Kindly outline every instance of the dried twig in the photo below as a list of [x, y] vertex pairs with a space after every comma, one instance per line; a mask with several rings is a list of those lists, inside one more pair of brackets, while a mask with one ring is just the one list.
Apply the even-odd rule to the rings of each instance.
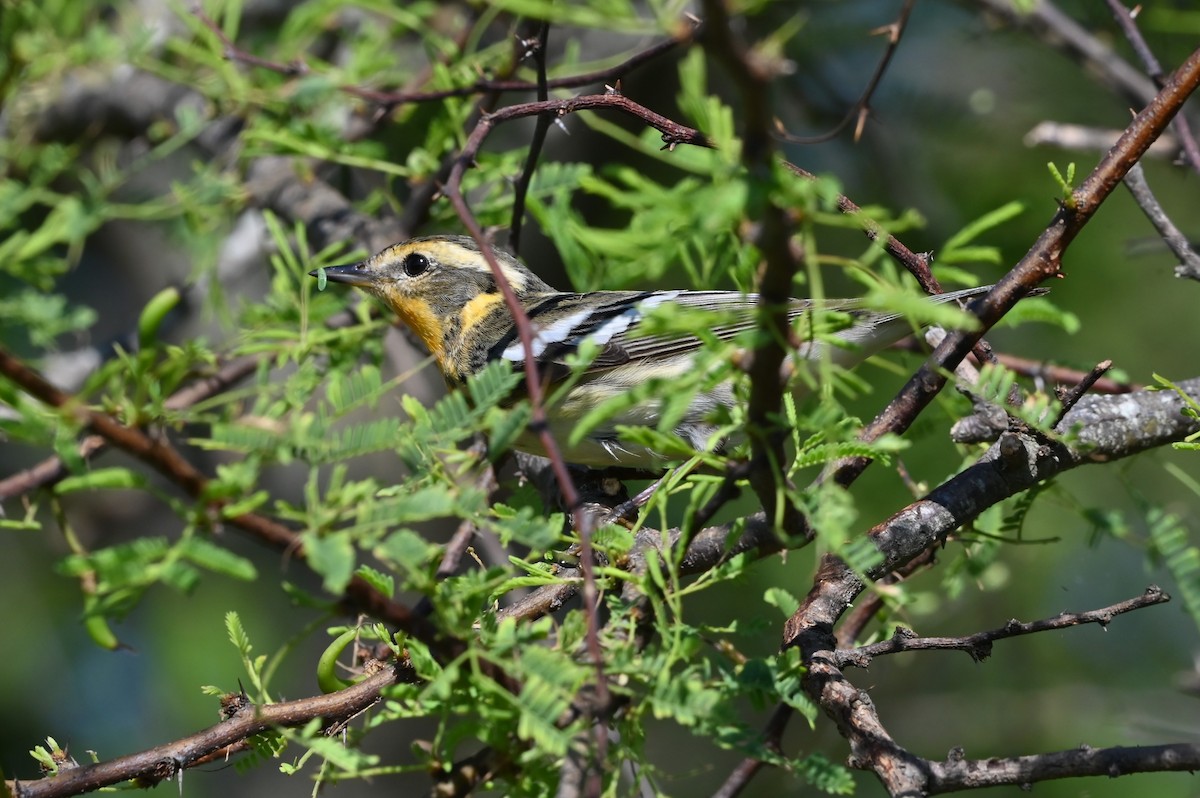
[[349, 687], [332, 693], [285, 702], [258, 706], [248, 705], [229, 718], [199, 733], [137, 753], [61, 771], [57, 774], [37, 781], [6, 784], [14, 795], [24, 798], [56, 798], [96, 791], [105, 787], [136, 779], [143, 788], [174, 777], [180, 770], [209, 762], [213, 752], [238, 744], [255, 735], [272, 729], [301, 727], [315, 719], [322, 719], [327, 729], [354, 717], [378, 701], [385, 687], [414, 679], [412, 669], [402, 664], [394, 664]]
[[[259, 364], [258, 358], [246, 357], [227, 362], [211, 375], [200, 379], [175, 393], [164, 402], [166, 410], [181, 410], [221, 393], [255, 371]], [[0, 501], [25, 494], [37, 489], [53, 485], [67, 477], [70, 472], [61, 458], [56, 455], [46, 459], [34, 466], [0, 481]], [[109, 442], [101, 435], [89, 435], [79, 442], [77, 450], [81, 459], [85, 461], [102, 453]]]
[[[886, 432], [904, 432], [944, 385], [946, 370], [951, 370], [972, 348], [981, 335], [1039, 283], [1060, 273], [1063, 254], [1075, 237], [1150, 145], [1165, 129], [1200, 81], [1200, 53], [1200, 49], [1191, 55], [1162, 91], [1134, 120], [1113, 149], [1109, 151], [1085, 181], [1069, 196], [1043, 233], [1024, 257], [988, 294], [973, 306], [981, 328], [974, 331], [957, 331], [948, 336], [882, 413], [863, 429], [862, 440], [871, 441]], [[868, 458], [852, 458], [839, 465], [835, 478], [841, 484], [849, 484], [870, 464]]]
[[909, 630], [898, 628], [890, 639], [853, 649], [843, 649], [836, 652], [833, 662], [839, 667], [868, 667], [875, 657], [909, 651], [954, 650], [965, 652], [978, 662], [990, 656], [993, 642], [999, 640], [1087, 624], [1097, 624], [1105, 628], [1116, 616], [1154, 605], [1169, 602], [1171, 597], [1153, 584], [1140, 596], [1099, 609], [1076, 613], [1065, 612], [1051, 618], [1025, 623], [1011, 620], [1001, 627], [960, 637], [918, 637]]
[[1151, 190], [1145, 177], [1143, 168], [1138, 164], [1133, 167], [1124, 178], [1124, 183], [1163, 241], [1180, 262], [1175, 271], [1177, 277], [1200, 280], [1200, 256], [1193, 248], [1190, 241], [1174, 224], [1158, 202]]
[[856, 142], [860, 139], [870, 112], [870, 102], [883, 78], [902, 38], [912, 11], [915, 5], [915, 0], [906, 0], [895, 21], [871, 32], [876, 34], [883, 33], [887, 34], [888, 43], [868, 83], [859, 98], [839, 123], [828, 132], [814, 136], [800, 136], [789, 133], [777, 118], [775, 136], [786, 142], [801, 144], [816, 144], [825, 142], [834, 138], [853, 122], [855, 126], [854, 138]]
[[[1149, 77], [1160, 90], [1165, 84], [1165, 73], [1141, 33], [1131, 12], [1118, 0], [1105, 0], [1118, 25], [1141, 61]], [[1171, 122], [1186, 160], [1193, 170], [1200, 173], [1200, 149], [1192, 132], [1186, 116], [1180, 114]]]
[[1076, 404], [1112, 366], [1112, 360], [1104, 360], [1097, 364], [1087, 375], [1071, 388], [1060, 392], [1059, 399], [1061, 403], [1061, 407], [1052, 425], [1056, 427]]

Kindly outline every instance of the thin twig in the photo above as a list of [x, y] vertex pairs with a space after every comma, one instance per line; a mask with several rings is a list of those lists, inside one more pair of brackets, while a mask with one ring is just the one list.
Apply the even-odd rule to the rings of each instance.
[[[760, 757], [747, 757], [738, 764], [718, 790], [713, 793], [713, 798], [734, 798], [739, 795], [753, 777], [765, 764]], [[760, 737], [763, 747], [777, 755], [782, 755], [782, 738], [788, 724], [795, 711], [789, 704], [781, 703], [775, 707]]]
[[[179, 390], [164, 402], [164, 409], [175, 411], [184, 409], [218, 394], [255, 371], [260, 363], [258, 358], [246, 357], [227, 362], [213, 374], [200, 379]], [[8, 499], [55, 484], [68, 476], [70, 472], [60, 456], [54, 455], [27, 469], [0, 481], [0, 500]], [[98, 435], [90, 435], [83, 438], [76, 449], [82, 461], [86, 461], [102, 452], [107, 446], [106, 439]]]
[[1156, 95], [1156, 87], [1144, 74], [1117, 54], [1112, 47], [1111, 40], [1101, 40], [1048, 0], [1024, 6], [1015, 5], [1011, 0], [975, 0], [975, 4], [983, 8], [991, 17], [1003, 20], [1016, 27], [1030, 30], [1047, 45], [1060, 51], [1085, 66], [1087, 70], [1137, 105], [1143, 105]]
[[[443, 580], [455, 574], [478, 531], [477, 524], [473, 518], [466, 518], [461, 522], [449, 541], [444, 546], [442, 559], [436, 573], [436, 579]], [[493, 499], [498, 486], [495, 468], [486, 458], [486, 443], [480, 435], [480, 440], [470, 447], [471, 453], [475, 456], [478, 470], [472, 488], [489, 496], [489, 502]], [[413, 609], [414, 613], [424, 616], [430, 615], [434, 608], [432, 599], [426, 595], [421, 598]]]
[[[997, 363], [1016, 374], [1051, 384], [1075, 384], [1085, 378], [1089, 372], [1045, 361], [1035, 360], [997, 351], [995, 355]], [[1119, 394], [1142, 390], [1143, 386], [1137, 383], [1119, 381], [1108, 377], [1101, 377], [1092, 387], [1094, 391], [1109, 394]], [[894, 345], [900, 350], [913, 352], [922, 352], [926, 351], [911, 338]]]
[[867, 667], [875, 657], [910, 651], [949, 650], [963, 651], [978, 662], [990, 656], [993, 642], [999, 640], [1087, 624], [1098, 624], [1104, 629], [1116, 616], [1154, 605], [1169, 602], [1171, 598], [1156, 585], [1151, 585], [1139, 596], [1099, 609], [1076, 613], [1065, 612], [1050, 618], [1024, 623], [1012, 619], [1001, 627], [959, 637], [916, 637], [910, 630], [898, 629], [891, 638], [870, 645], [837, 651], [833, 657], [836, 667]]
[[[1141, 33], [1132, 14], [1119, 0], [1105, 0], [1122, 32], [1138, 57], [1142, 62], [1148, 76], [1159, 90], [1165, 85], [1165, 73]], [[1172, 125], [1187, 162], [1195, 172], [1200, 172], [1200, 149], [1192, 132], [1186, 116], [1181, 114], [1172, 121]]]
[[[550, 430], [545, 407], [545, 394], [533, 348], [534, 333], [529, 319], [499, 264], [491, 247], [460, 191], [466, 160], [460, 156], [453, 169], [445, 192], [468, 233], [477, 241], [512, 317], [524, 354], [524, 375], [531, 408], [530, 430], [535, 434], [552, 465], [565, 506], [580, 537], [580, 555], [584, 581], [584, 609], [587, 620], [587, 648], [597, 672], [597, 703], [605, 707], [609, 702], [609, 693], [599, 635], [599, 596], [594, 575], [594, 552], [591, 545], [594, 522], [591, 514], [585, 512], [563, 456]], [[607, 736], [597, 742], [600, 762], [604, 760]]]
[[[1085, 150], [1103, 153], [1112, 147], [1120, 137], [1121, 130], [1050, 121], [1043, 121], [1038, 123], [1025, 134], [1022, 141], [1027, 147], [1052, 146], [1070, 150]], [[1180, 149], [1174, 137], [1169, 134], [1165, 134], [1152, 144], [1146, 153], [1146, 157], [1174, 158]]]
[[[482, 78], [467, 86], [428, 91], [385, 91], [350, 85], [338, 86], [339, 90], [349, 95], [384, 106], [384, 113], [406, 104], [438, 101], [451, 98], [490, 93], [531, 92], [539, 90], [539, 83], [519, 80]], [[668, 53], [680, 45], [690, 42], [698, 28], [698, 23], [688, 20], [680, 28], [675, 38], [666, 39], [638, 52], [614, 66], [579, 74], [548, 79], [545, 84], [548, 89], [573, 88], [611, 82]], [[196, 17], [216, 35], [223, 45], [225, 58], [287, 76], [307, 75], [311, 70], [306, 63], [299, 60], [285, 64], [261, 58], [239, 48], [227, 37], [218, 25], [201, 11], [196, 10]]]
[[[836, 201], [840, 212], [857, 220], [869, 240], [874, 241], [882, 240], [882, 245], [885, 251], [914, 277], [923, 290], [930, 294], [940, 294], [945, 291], [932, 273], [929, 265], [932, 259], [928, 253], [919, 254], [912, 251], [893, 235], [889, 234], [876, 222], [865, 215], [860, 207], [849, 198], [839, 194]], [[816, 175], [786, 160], [783, 165], [795, 174], [808, 180], [817, 181]]]
[[[886, 605], [883, 590], [873, 589], [863, 600], [856, 602], [853, 608], [844, 616], [835, 633], [835, 638], [839, 650], [851, 647], [860, 640], [866, 628], [876, 616]], [[930, 548], [924, 553], [875, 582], [876, 587], [884, 587], [900, 583], [914, 574], [936, 563], [936, 549]]]
[[639, 119], [662, 134], [663, 149], [670, 150], [681, 144], [713, 148], [714, 144], [708, 137], [696, 129], [680, 124], [641, 105], [620, 94], [585, 94], [566, 99], [524, 103], [508, 106], [485, 116], [475, 128], [460, 156], [460, 160], [469, 156], [473, 159], [484, 139], [488, 136], [495, 125], [521, 118], [549, 113], [563, 116], [580, 111], [606, 109], [620, 111]]
[[173, 777], [182, 769], [209, 762], [211, 754], [272, 729], [301, 727], [315, 719], [321, 719], [326, 729], [355, 716], [378, 701], [386, 687], [415, 679], [411, 666], [396, 663], [347, 688], [332, 693], [261, 706], [249, 705], [229, 718], [199, 733], [137, 753], [61, 771], [53, 776], [17, 785], [10, 782], [12, 793], [23, 798], [55, 798], [97, 791], [105, 787], [137, 779], [140, 786], [146, 787]]
[[1112, 366], [1112, 360], [1104, 360], [1097, 364], [1087, 375], [1071, 388], [1065, 391], [1059, 396], [1061, 407], [1052, 425], [1054, 427], [1058, 426], [1066, 415], [1078, 402]]
[[[511, 217], [509, 240], [510, 247], [514, 254], [519, 254], [520, 240], [525, 208], [526, 195], [550, 125], [554, 118], [551, 113], [544, 113], [537, 116], [535, 126], [523, 168], [514, 185], [513, 207]], [[548, 98], [548, 92], [546, 72], [546, 50], [548, 45], [549, 23], [544, 21], [539, 26], [536, 41], [531, 45], [537, 69], [537, 97], [539, 102], [545, 102]]]
[[[303, 558], [304, 549], [300, 536], [276, 521], [255, 513], [244, 513], [223, 518], [220, 511], [225, 501], [207, 497], [208, 479], [161, 436], [151, 437], [141, 430], [123, 424], [107, 414], [90, 409], [77, 398], [58, 389], [5, 349], [0, 348], [0, 373], [35, 398], [72, 416], [113, 445], [141, 460], [180, 488], [193, 499], [204, 503], [214, 511], [216, 517], [281, 551]], [[452, 657], [461, 651], [463, 644], [446, 637], [428, 621], [413, 614], [409, 608], [381, 594], [360, 576], [353, 576], [345, 589], [342, 600], [355, 610], [390, 623], [427, 643], [441, 656]]]
[[1176, 276], [1200, 281], [1200, 256], [1193, 248], [1187, 237], [1177, 228], [1158, 202], [1150, 188], [1141, 165], [1137, 164], [1125, 175], [1124, 184], [1167, 246], [1180, 262], [1175, 271]]
[[[1021, 261], [984, 297], [972, 306], [980, 324], [979, 329], [971, 331], [960, 330], [949, 335], [886, 408], [862, 432], [861, 439], [870, 442], [886, 432], [900, 433], [906, 430], [946, 383], [945, 374], [968, 354], [982, 335], [1040, 282], [1060, 274], [1063, 254], [1070, 244], [1149, 146], [1167, 127], [1182, 105], [1200, 83], [1200, 50], [1196, 50], [1184, 63], [1161, 92], [1132, 122], [1116, 145], [1110, 150], [1084, 182], [1070, 195], [1042, 234]], [[849, 458], [838, 465], [835, 481], [848, 486], [870, 464], [869, 457]]]
[[859, 141], [870, 112], [870, 101], [882, 80], [902, 38], [912, 11], [915, 5], [915, 0], [905, 0], [898, 16], [894, 22], [876, 29], [872, 34], [887, 33], [888, 44], [864, 90], [856, 102], [843, 118], [831, 131], [815, 136], [800, 136], [788, 133], [779, 119], [775, 120], [776, 129], [775, 136], [783, 141], [800, 144], [818, 144], [831, 140], [841, 133], [851, 122], [855, 123], [854, 141]]

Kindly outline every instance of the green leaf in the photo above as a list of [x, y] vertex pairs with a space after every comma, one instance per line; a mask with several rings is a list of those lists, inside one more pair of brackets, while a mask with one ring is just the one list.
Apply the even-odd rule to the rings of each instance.
[[303, 535], [306, 559], [310, 567], [323, 578], [323, 586], [326, 591], [336, 595], [341, 594], [353, 574], [356, 557], [354, 547], [348, 535], [336, 533], [325, 535], [307, 533]]
[[416, 522], [449, 516], [466, 511], [470, 504], [466, 499], [468, 493], [456, 494], [448, 487], [441, 485], [435, 485], [414, 490], [412, 486], [408, 484], [380, 490], [378, 496], [387, 499], [370, 506], [369, 511], [359, 519], [365, 521], [384, 518], [395, 524]]
[[395, 589], [395, 582], [394, 577], [376, 570], [365, 564], [360, 564], [355, 573], [382, 595], [390, 599], [393, 597]]
[[388, 536], [375, 550], [375, 556], [410, 573], [423, 571], [438, 551], [438, 547], [430, 543], [412, 530], [402, 529]]
[[800, 606], [800, 602], [789, 592], [783, 588], [773, 587], [766, 590], [764, 594], [764, 601], [768, 604], [777, 608], [783, 613], [785, 617], [790, 617], [796, 610]]
[[326, 396], [334, 412], [340, 415], [362, 404], [374, 406], [384, 389], [379, 368], [369, 364], [348, 373], [335, 372], [330, 375], [326, 388]]
[[570, 731], [558, 728], [556, 722], [570, 706], [588, 675], [587, 671], [561, 652], [536, 646], [531, 646], [522, 650], [519, 661], [524, 677], [519, 703], [521, 710], [517, 731], [520, 738], [533, 741], [553, 756], [563, 756], [571, 739]]
[[[978, 253], [973, 259], [965, 249], [966, 245], [1024, 212], [1024, 204], [1015, 200], [989, 212], [969, 223], [947, 240], [938, 254], [938, 262], [960, 263], [971, 259], [980, 260]], [[991, 248], [987, 248], [987, 252], [994, 253]]]
[[220, 574], [244, 581], [252, 581], [257, 578], [257, 571], [250, 561], [231, 552], [196, 534], [192, 534], [181, 541], [177, 548], [180, 554], [196, 565]]
[[56, 494], [63, 495], [73, 492], [83, 490], [116, 489], [126, 489], [145, 488], [147, 484], [145, 477], [129, 469], [121, 467], [111, 467], [94, 470], [80, 475], [67, 477], [61, 480], [53, 487]]
[[1200, 629], [1200, 549], [1189, 541], [1188, 528], [1178, 516], [1156, 507], [1147, 507], [1146, 518], [1151, 542], [1179, 589], [1185, 607], [1194, 624]]
[[247, 658], [252, 650], [252, 647], [243, 626], [238, 613], [234, 611], [228, 611], [225, 616], [225, 624], [229, 639], [242, 656], [242, 657]]

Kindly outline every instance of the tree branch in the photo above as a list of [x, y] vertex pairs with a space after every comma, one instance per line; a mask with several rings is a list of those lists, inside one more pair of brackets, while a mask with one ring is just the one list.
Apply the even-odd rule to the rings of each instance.
[[998, 640], [1095, 623], [1105, 629], [1116, 616], [1154, 605], [1169, 602], [1171, 597], [1153, 584], [1140, 596], [1099, 609], [1076, 613], [1065, 612], [1051, 618], [1025, 623], [1013, 619], [1001, 627], [960, 637], [916, 637], [911, 630], [898, 628], [890, 639], [852, 649], [839, 649], [832, 660], [837, 667], [868, 667], [875, 657], [909, 651], [954, 650], [966, 652], [977, 663], [990, 656], [993, 643]]
[[[222, 519], [220, 510], [226, 501], [207, 497], [208, 479], [162, 437], [152, 438], [140, 430], [123, 424], [106, 414], [88, 408], [76, 398], [60, 391], [6, 350], [0, 347], [0, 374], [39, 400], [76, 418], [110, 443], [142, 461], [180, 488], [190, 497], [214, 510], [218, 518], [278, 550], [303, 558], [304, 548], [299, 536], [278, 522], [256, 513], [246, 513]], [[416, 615], [406, 606], [385, 597], [357, 574], [348, 582], [342, 600], [359, 612], [384, 621], [416, 637], [447, 658], [453, 658], [463, 645], [446, 637], [427, 620]]]
[[[961, 361], [983, 334], [1040, 282], [1060, 274], [1063, 255], [1070, 244], [1149, 146], [1164, 130], [1200, 81], [1200, 54], [1199, 50], [1192, 54], [1168, 82], [1162, 91], [1134, 120], [1081, 186], [1072, 192], [1045, 230], [1021, 261], [984, 297], [972, 305], [972, 309], [981, 324], [978, 330], [953, 332], [943, 341], [891, 402], [863, 431], [860, 437], [865, 441], [875, 440], [886, 432], [899, 433], [905, 431], [946, 383], [946, 373]], [[839, 484], [850, 484], [870, 463], [866, 457], [847, 459], [838, 466], [834, 477]]]
[[326, 729], [338, 727], [379, 701], [385, 688], [398, 683], [415, 681], [415, 676], [410, 667], [394, 663], [356, 684], [333, 693], [261, 706], [247, 705], [230, 718], [199, 733], [134, 754], [64, 770], [53, 776], [32, 782], [5, 782], [16, 798], [58, 798], [92, 792], [105, 787], [136, 779], [141, 786], [149, 786], [173, 777], [181, 770], [207, 762], [211, 753], [272, 729], [300, 727], [317, 718], [323, 719]]

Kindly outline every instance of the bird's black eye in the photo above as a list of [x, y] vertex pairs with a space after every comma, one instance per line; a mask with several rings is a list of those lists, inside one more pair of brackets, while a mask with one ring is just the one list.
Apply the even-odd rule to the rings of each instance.
[[419, 253], [414, 252], [405, 256], [402, 263], [402, 268], [405, 275], [411, 278], [418, 276], [426, 271], [429, 267], [430, 263], [427, 257]]

